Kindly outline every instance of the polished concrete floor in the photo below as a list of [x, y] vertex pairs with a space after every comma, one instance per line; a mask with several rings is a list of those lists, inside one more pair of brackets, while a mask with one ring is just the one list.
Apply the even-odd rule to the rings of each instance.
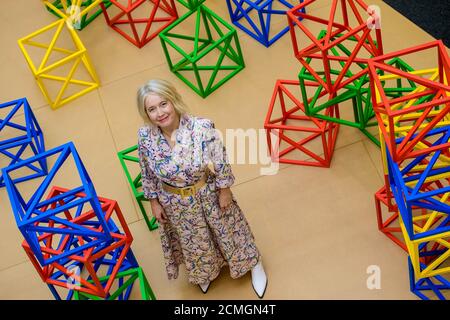
[[[138, 87], [150, 78], [164, 78], [174, 83], [195, 115], [213, 119], [218, 129], [262, 129], [276, 79], [296, 79], [300, 67], [292, 52], [290, 39], [287, 35], [267, 49], [238, 29], [239, 38], [247, 67], [206, 99], [202, 99], [169, 71], [159, 39], [155, 39], [140, 50], [105, 25], [101, 16], [79, 34], [86, 47], [101, 81], [100, 88], [56, 110], [49, 107], [34, 80], [16, 43], [18, 39], [54, 21], [55, 17], [46, 12], [39, 1], [17, 0], [9, 3], [6, 10], [0, 12], [0, 31], [2, 42], [0, 53], [0, 101], [4, 102], [26, 96], [44, 132], [47, 149], [74, 141], [100, 196], [118, 201], [134, 237], [132, 248], [158, 299], [256, 299], [249, 274], [237, 280], [232, 280], [226, 268], [212, 285], [207, 295], [201, 293], [199, 288], [188, 283], [183, 266], [178, 280], [170, 281], [166, 278], [158, 232], [148, 230], [135, 202], [118, 159], [117, 152], [135, 144], [137, 130], [142, 123], [135, 104], [135, 95]], [[378, 231], [375, 213], [374, 194], [383, 184], [379, 150], [357, 130], [342, 125], [330, 169], [282, 165], [278, 173], [270, 176], [260, 174], [261, 164], [234, 164], [233, 168], [237, 179], [232, 189], [254, 232], [269, 279], [265, 299], [417, 299], [409, 290], [407, 254]], [[4, 187], [0, 192], [0, 299], [52, 299], [51, 293], [41, 280], [21, 248], [22, 237], [15, 223]], [[385, 52], [389, 52], [433, 40], [433, 38], [379, 0], [369, 2], [381, 6]], [[379, 266], [381, 273], [381, 288], [372, 290], [367, 289], [368, 266]], [[224, 0], [207, 0], [206, 5], [228, 22], [229, 16]], [[329, 5], [324, 1], [316, 10], [326, 14]], [[74, 171], [66, 171], [67, 181], [74, 179]]]

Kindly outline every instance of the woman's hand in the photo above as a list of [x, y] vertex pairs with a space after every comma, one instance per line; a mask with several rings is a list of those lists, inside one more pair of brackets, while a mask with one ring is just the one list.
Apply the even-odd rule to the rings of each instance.
[[219, 204], [222, 211], [223, 212], [227, 210], [230, 206], [232, 202], [232, 193], [230, 189], [231, 188], [224, 188], [219, 190]]
[[167, 217], [163, 208], [157, 199], [152, 199], [150, 200], [152, 213], [153, 215], [159, 223], [163, 224], [167, 222]]

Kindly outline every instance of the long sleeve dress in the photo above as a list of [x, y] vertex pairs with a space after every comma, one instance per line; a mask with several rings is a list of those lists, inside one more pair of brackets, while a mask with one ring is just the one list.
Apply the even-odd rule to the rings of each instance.
[[[234, 177], [226, 155], [226, 151], [217, 133], [211, 120], [200, 118], [185, 114], [181, 116], [179, 128], [176, 132], [176, 142], [173, 149], [165, 138], [160, 128], [155, 126], [145, 126], [140, 128], [138, 134], [138, 147], [144, 195], [147, 199], [158, 199], [167, 216], [168, 222], [159, 226], [161, 243], [165, 261], [166, 271], [169, 279], [177, 279], [179, 265], [184, 263], [187, 270], [189, 283], [202, 284], [215, 279], [223, 266], [228, 265], [232, 279], [242, 276], [258, 263], [260, 254], [247, 221], [234, 197], [229, 209], [222, 213], [219, 204], [218, 189], [230, 187], [234, 182]], [[193, 196], [185, 197], [162, 190], [162, 181], [172, 186], [183, 187], [195, 184], [206, 172], [208, 164], [214, 168], [214, 174], [209, 176], [207, 183]]]

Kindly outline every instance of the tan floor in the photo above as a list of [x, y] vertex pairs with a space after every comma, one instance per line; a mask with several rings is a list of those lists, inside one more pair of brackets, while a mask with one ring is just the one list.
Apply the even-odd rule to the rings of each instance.
[[[166, 278], [157, 230], [149, 233], [134, 201], [117, 157], [117, 152], [136, 143], [136, 132], [141, 123], [135, 104], [136, 88], [150, 78], [164, 78], [174, 82], [194, 114], [213, 119], [218, 129], [233, 128], [262, 128], [268, 105], [276, 79], [296, 79], [299, 65], [293, 56], [289, 36], [284, 37], [268, 50], [238, 29], [246, 66], [244, 70], [206, 99], [200, 98], [169, 71], [158, 38], [151, 42], [142, 49], [138, 49], [107, 27], [102, 16], [79, 34], [87, 49], [102, 83], [99, 89], [55, 111], [50, 109], [39, 90], [16, 44], [16, 40], [54, 21], [54, 17], [46, 12], [39, 1], [19, 0], [9, 3], [8, 8], [0, 12], [2, 47], [0, 51], [0, 99], [3, 103], [26, 95], [45, 134], [47, 149], [69, 141], [74, 141], [94, 183], [98, 194], [118, 201], [134, 236], [133, 249], [158, 299], [255, 299], [249, 276], [233, 281], [225, 268], [206, 296], [198, 288], [187, 283], [184, 269], [178, 280], [170, 282]], [[266, 299], [417, 299], [409, 291], [406, 254], [377, 230], [373, 195], [383, 183], [379, 152], [360, 132], [342, 126], [331, 168], [325, 169], [284, 165], [276, 176], [260, 176], [260, 165], [233, 165], [237, 181], [233, 190], [250, 223], [263, 256], [269, 280]], [[22, 238], [15, 225], [5, 190], [0, 189], [0, 299], [49, 299], [53, 298], [20, 248]], [[433, 40], [430, 36], [379, 0], [373, 0], [382, 10], [384, 45], [387, 52]], [[379, 266], [382, 272], [381, 289], [372, 291], [366, 288], [367, 268], [370, 264]], [[230, 21], [225, 1], [208, 0], [207, 5], [226, 20]], [[69, 181], [73, 176], [73, 172], [67, 172]]]

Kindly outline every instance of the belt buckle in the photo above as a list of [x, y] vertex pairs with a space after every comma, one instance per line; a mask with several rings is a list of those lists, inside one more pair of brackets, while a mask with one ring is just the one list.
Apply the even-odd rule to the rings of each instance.
[[193, 186], [187, 186], [189, 187], [185, 187], [181, 189], [181, 195], [183, 198], [191, 195], [190, 193], [192, 193], [192, 195], [195, 193], [195, 187]]

